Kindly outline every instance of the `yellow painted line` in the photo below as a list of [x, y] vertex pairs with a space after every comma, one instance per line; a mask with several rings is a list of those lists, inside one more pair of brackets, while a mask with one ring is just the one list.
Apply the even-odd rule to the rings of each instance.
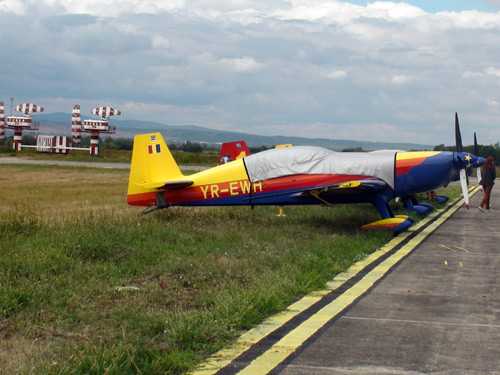
[[327, 294], [336, 289], [341, 285], [359, 273], [367, 266], [389, 251], [407, 238], [412, 232], [426, 223], [429, 219], [425, 218], [412, 228], [412, 230], [400, 234], [378, 250], [374, 252], [364, 259], [356, 263], [346, 271], [339, 274], [332, 280], [326, 283], [326, 288], [322, 290], [313, 292], [304, 297], [291, 305], [284, 311], [267, 319], [260, 325], [246, 332], [239, 337], [234, 344], [229, 347], [218, 352], [207, 360], [198, 368], [189, 374], [194, 375], [212, 375], [230, 363], [236, 358], [262, 339], [323, 298]]
[[444, 245], [440, 244], [439, 246], [444, 248], [453, 252], [456, 252], [454, 249]]
[[452, 208], [441, 217], [425, 229], [411, 240], [398, 251], [383, 262], [352, 287], [300, 325], [285, 336], [268, 350], [249, 364], [249, 365], [237, 374], [243, 375], [259, 375], [266, 374], [282, 362], [315, 333], [329, 321], [340, 313], [368, 290], [396, 264], [407, 255], [455, 212], [462, 206], [463, 199], [456, 206]]
[[[405, 232], [400, 234], [378, 250], [374, 252], [364, 259], [353, 265], [346, 271], [339, 274], [332, 280], [326, 283], [326, 289], [310, 293], [291, 305], [284, 311], [267, 319], [260, 325], [244, 333], [229, 347], [221, 350], [209, 358], [196, 369], [188, 374], [195, 375], [212, 375], [229, 364], [236, 358], [245, 352], [252, 346], [302, 312], [306, 310], [320, 300], [327, 294], [336, 289], [345, 282], [355, 276], [367, 266], [402, 242], [415, 231], [416, 231], [440, 214], [444, 210], [436, 210], [424, 219], [420, 221]], [[445, 214], [437, 221], [443, 221], [462, 206], [464, 202], [463, 199], [458, 203], [452, 203], [456, 205]], [[348, 296], [355, 290], [354, 286], [336, 299], [333, 303], [337, 301], [354, 301], [357, 297], [351, 300]], [[300, 327], [309, 321], [314, 321], [320, 317], [319, 313], [325, 309], [326, 307], [305, 322]], [[310, 335], [293, 349], [294, 350], [306, 340]], [[407, 246], [415, 241], [414, 239], [404, 246]], [[322, 326], [318, 326], [313, 333], [317, 331]], [[319, 320], [325, 325], [324, 319]], [[281, 362], [279, 362], [271, 368], [273, 368]], [[368, 274], [362, 281], [367, 279]], [[281, 358], [281, 356], [277, 356], [276, 359]], [[373, 274], [374, 270], [369, 274]]]
[[447, 260], [446, 262], [445, 260], [444, 263], [447, 267], [448, 263]]
[[[456, 250], [452, 248], [442, 244], [439, 245], [439, 246], [444, 248], [453, 252], [456, 252]], [[454, 247], [467, 253], [470, 253], [470, 251], [459, 246], [455, 245], [453, 245]]]
[[470, 253], [470, 251], [459, 246], [455, 245], [453, 246], [467, 253]]
[[463, 265], [463, 263], [461, 262], [459, 262], [460, 267], [464, 266]]
[[189, 374], [196, 375], [212, 375], [230, 363], [237, 357], [245, 352], [253, 345], [319, 301], [327, 294], [336, 289], [348, 280], [355, 276], [370, 264], [407, 238], [412, 232], [405, 232], [391, 240], [387, 244], [364, 259], [351, 266], [348, 270], [339, 274], [332, 280], [326, 283], [326, 288], [322, 290], [310, 293], [291, 305], [284, 311], [267, 319], [260, 325], [246, 332], [239, 337], [234, 344], [227, 348], [220, 351], [212, 356], [197, 369]]
[[407, 255], [448, 218], [453, 213], [460, 208], [461, 205], [457, 205], [450, 210], [411, 240], [398, 251], [383, 262], [352, 287], [328, 305], [323, 308], [285, 336], [268, 350], [249, 364], [249, 365], [237, 374], [243, 375], [259, 375], [266, 374], [282, 362], [309, 338], [328, 322], [340, 313], [366, 292], [396, 264]]

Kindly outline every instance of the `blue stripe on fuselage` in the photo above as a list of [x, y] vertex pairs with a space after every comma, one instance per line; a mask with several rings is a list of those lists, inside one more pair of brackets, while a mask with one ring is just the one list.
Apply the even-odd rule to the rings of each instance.
[[[317, 205], [325, 204], [325, 201], [331, 204], [366, 203], [370, 203], [375, 204], [381, 202], [386, 202], [390, 200], [394, 197], [394, 192], [388, 184], [383, 190], [375, 192], [356, 192], [350, 193], [347, 191], [343, 194], [320, 194], [321, 200], [311, 195], [301, 194], [301, 189], [285, 189], [277, 191], [266, 191], [257, 193], [234, 196], [177, 203], [172, 203], [171, 206], [220, 206], [225, 205], [230, 206], [253, 205]], [[304, 191], [316, 188], [312, 186], [303, 189]], [[321, 189], [323, 185], [315, 187]]]

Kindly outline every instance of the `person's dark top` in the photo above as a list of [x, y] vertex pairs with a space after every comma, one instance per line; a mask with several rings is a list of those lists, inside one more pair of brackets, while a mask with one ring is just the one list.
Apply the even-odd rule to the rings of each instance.
[[484, 168], [482, 172], [480, 184], [482, 186], [490, 186], [494, 185], [494, 181], [496, 177], [496, 172], [494, 167], [492, 168]]

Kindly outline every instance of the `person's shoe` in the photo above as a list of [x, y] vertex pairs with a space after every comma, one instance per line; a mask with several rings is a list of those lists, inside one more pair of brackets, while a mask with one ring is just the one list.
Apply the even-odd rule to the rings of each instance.
[[485, 212], [485, 209], [483, 207], [479, 206], [478, 208], [481, 212]]
[[487, 212], [491, 212], [492, 211], [491, 208], [486, 210]]

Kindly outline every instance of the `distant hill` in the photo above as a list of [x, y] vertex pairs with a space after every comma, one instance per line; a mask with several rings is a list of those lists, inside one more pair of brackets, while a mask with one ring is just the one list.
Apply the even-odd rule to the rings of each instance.
[[[233, 141], [243, 140], [251, 147], [266, 146], [271, 147], [278, 144], [285, 144], [318, 146], [338, 151], [349, 148], [355, 148], [359, 147], [365, 150], [396, 149], [405, 150], [431, 150], [434, 146], [421, 144], [405, 143], [396, 143], [374, 142], [351, 140], [339, 140], [319, 138], [308, 138], [284, 136], [265, 136], [246, 133], [216, 130], [192, 125], [171, 125], [148, 121], [134, 120], [119, 120], [112, 118], [110, 123], [116, 126], [116, 137], [131, 138], [137, 134], [152, 132], [160, 132], [168, 142], [182, 142], [187, 141], [214, 144]], [[51, 114], [37, 114], [33, 119], [40, 122], [40, 130], [38, 134], [71, 135], [71, 113], [53, 113]], [[91, 117], [82, 116], [82, 121]]]

